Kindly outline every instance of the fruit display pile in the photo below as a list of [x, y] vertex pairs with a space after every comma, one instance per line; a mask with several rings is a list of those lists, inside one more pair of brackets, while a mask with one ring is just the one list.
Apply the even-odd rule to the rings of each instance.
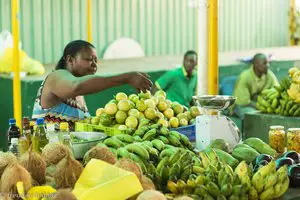
[[23, 188], [25, 194], [44, 195], [59, 192], [64, 188], [73, 189], [84, 168], [91, 159], [98, 159], [134, 173], [140, 181], [144, 190], [157, 190], [164, 194], [166, 199], [173, 199], [180, 196], [187, 196], [194, 199], [274, 199], [283, 195], [287, 190], [290, 184], [295, 187], [299, 187], [300, 157], [298, 153], [290, 151], [275, 160], [277, 154], [266, 144], [256, 138], [249, 138], [234, 148], [232, 154], [228, 153], [228, 143], [219, 139], [214, 141], [204, 151], [196, 152], [187, 137], [175, 131], [171, 131], [160, 124], [143, 125], [131, 135], [121, 134], [110, 137], [99, 143], [88, 151], [85, 155], [82, 163], [74, 160], [71, 151], [64, 145], [57, 143], [53, 143], [46, 145], [41, 154], [33, 152], [29, 152], [17, 159], [12, 153], [0, 153], [0, 158], [2, 162], [0, 166], [1, 178], [1, 192], [17, 193], [23, 190], [16, 190], [16, 186]]
[[152, 96], [150, 92], [136, 94], [132, 94], [128, 96], [124, 93], [120, 92], [110, 101], [106, 104], [104, 108], [99, 108], [96, 112], [96, 116], [85, 120], [84, 122], [96, 125], [100, 124], [104, 126], [111, 126], [116, 127], [122, 130], [130, 129], [134, 129], [138, 128], [141, 122], [140, 120], [145, 118], [149, 120], [153, 123], [159, 123], [166, 127], [175, 128], [182, 126], [186, 126], [194, 123], [195, 117], [200, 116], [200, 111], [197, 106], [193, 106], [189, 109], [176, 102], [172, 102], [166, 98], [166, 94], [163, 90], [159, 90]]
[[286, 116], [300, 116], [300, 71], [296, 68], [291, 68], [289, 71], [289, 77], [285, 77], [280, 83], [280, 85], [263, 91], [259, 97], [258, 95], [257, 103], [256, 105], [257, 109], [265, 113], [276, 114]]
[[144, 173], [147, 173], [147, 166], [151, 163], [156, 166], [160, 160], [166, 156], [168, 157], [175, 153], [177, 149], [182, 149], [191, 153], [194, 153], [190, 150], [193, 150], [193, 146], [187, 137], [175, 131], [169, 131], [169, 129], [165, 127], [160, 124], [153, 124], [155, 125], [144, 126], [136, 130], [132, 136], [127, 134], [119, 134], [112, 137], [106, 139], [102, 142], [96, 145], [102, 147], [107, 147], [119, 158], [127, 158], [133, 160], [139, 164]]

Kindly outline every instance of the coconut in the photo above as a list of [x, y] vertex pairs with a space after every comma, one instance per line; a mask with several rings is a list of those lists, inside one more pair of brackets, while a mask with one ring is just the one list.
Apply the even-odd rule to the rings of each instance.
[[115, 164], [116, 166], [128, 171], [135, 173], [139, 180], [141, 181], [142, 179], [142, 171], [139, 165], [137, 164], [133, 161], [129, 159], [123, 158], [120, 160]]
[[54, 188], [56, 188], [55, 178], [54, 180], [54, 178], [50, 176], [46, 176], [46, 181], [45, 185], [48, 185]]
[[5, 152], [0, 152], [0, 179], [6, 167], [12, 164], [17, 163], [17, 159], [15, 155], [13, 153], [9, 152], [3, 153]]
[[31, 152], [26, 153], [21, 156], [19, 161], [22, 166], [26, 168], [31, 175], [32, 178], [35, 183], [33, 184], [36, 185], [41, 185], [45, 184], [46, 178], [46, 163], [40, 154], [33, 152], [29, 151]]
[[82, 167], [81, 163], [76, 160], [75, 160], [69, 155], [67, 155], [67, 157], [63, 159], [57, 164], [56, 169], [56, 173], [54, 174], [54, 178], [57, 185], [57, 188], [73, 188], [76, 182], [81, 174], [83, 170], [83, 165]]
[[66, 189], [62, 189], [58, 190], [53, 200], [77, 200], [77, 198], [75, 196], [70, 190]]
[[154, 190], [156, 189], [154, 183], [153, 184], [152, 180], [145, 176], [142, 176], [141, 179], [141, 181], [140, 181], [142, 185], [144, 191], [145, 190]]
[[32, 179], [29, 172], [22, 166], [16, 163], [7, 167], [4, 171], [1, 178], [0, 191], [3, 193], [10, 194], [15, 196], [19, 195], [18, 194], [16, 186], [17, 182], [23, 182], [24, 186], [24, 192], [27, 193], [28, 191], [32, 186]]
[[54, 165], [50, 165], [46, 167], [46, 176], [50, 176], [53, 177], [56, 171], [56, 166]]
[[111, 164], [115, 164], [117, 161], [116, 155], [109, 150], [109, 149], [105, 147], [95, 146], [86, 153], [84, 157], [84, 165], [86, 165], [92, 158], [101, 160]]
[[147, 190], [143, 192], [137, 197], [137, 200], [167, 200], [165, 196], [160, 192], [155, 190]]
[[65, 157], [71, 154], [71, 151], [65, 145], [58, 143], [48, 143], [42, 150], [42, 157], [45, 159], [47, 166], [52, 165], [50, 164], [55, 165]]

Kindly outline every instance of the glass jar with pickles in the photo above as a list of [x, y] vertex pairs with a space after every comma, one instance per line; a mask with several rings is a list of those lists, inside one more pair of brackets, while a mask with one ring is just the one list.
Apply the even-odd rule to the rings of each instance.
[[290, 128], [289, 130], [288, 128], [287, 137], [287, 149], [288, 151], [293, 150], [299, 153], [300, 153], [300, 128]]
[[269, 145], [275, 150], [279, 153], [284, 153], [286, 145], [286, 134], [285, 136], [284, 126], [270, 126], [269, 133]]

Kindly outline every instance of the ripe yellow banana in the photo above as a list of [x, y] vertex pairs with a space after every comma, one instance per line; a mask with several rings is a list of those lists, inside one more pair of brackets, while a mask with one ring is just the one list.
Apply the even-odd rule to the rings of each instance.
[[170, 192], [174, 194], [178, 194], [179, 190], [178, 192], [178, 185], [174, 182], [169, 180], [167, 184], [167, 187]]
[[206, 178], [204, 174], [199, 174], [201, 175], [198, 175], [195, 181], [197, 186], [200, 186], [205, 184], [205, 178]]
[[205, 169], [208, 168], [208, 167], [210, 163], [210, 161], [204, 152], [199, 152], [199, 155], [201, 159], [202, 163], [202, 164]]
[[268, 200], [273, 199], [274, 192], [274, 188], [272, 187], [270, 187], [270, 188], [264, 191], [259, 195], [259, 199], [262, 200]]
[[280, 194], [282, 185], [282, 182], [279, 182], [275, 184], [274, 189], [274, 196], [278, 196]]
[[272, 187], [276, 184], [278, 177], [278, 173], [276, 172], [272, 174], [271, 174], [265, 178], [265, 183], [264, 190], [266, 190], [271, 187]]
[[289, 177], [286, 177], [281, 186], [280, 191], [280, 192], [273, 197], [277, 198], [281, 196], [288, 190], [289, 186]]
[[244, 175], [243, 175], [239, 177], [241, 181], [241, 183], [245, 186], [247, 191], [251, 188], [252, 185], [250, 177], [246, 174]]
[[278, 177], [278, 181], [276, 182], [283, 182], [288, 175], [288, 170], [287, 165], [285, 165], [281, 167], [277, 170], [278, 175], [279, 173]]
[[276, 170], [276, 164], [274, 160], [272, 161], [265, 166], [261, 167], [258, 171], [263, 178], [265, 177], [269, 174], [274, 173]]
[[258, 193], [262, 192], [264, 187], [264, 183], [263, 178], [260, 172], [256, 172], [253, 177], [252, 179], [252, 183], [253, 185], [256, 189]]
[[238, 166], [235, 168], [234, 172], [238, 174], [239, 176], [240, 177], [244, 175], [248, 175], [248, 166], [246, 162], [247, 161], [243, 161], [241, 162], [240, 162]]

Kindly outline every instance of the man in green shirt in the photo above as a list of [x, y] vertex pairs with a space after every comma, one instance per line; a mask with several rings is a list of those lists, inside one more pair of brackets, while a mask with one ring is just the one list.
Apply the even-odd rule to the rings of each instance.
[[163, 75], [156, 81], [152, 91], [153, 95], [158, 89], [165, 91], [168, 99], [172, 101], [176, 101], [181, 104], [188, 107], [192, 104], [192, 96], [195, 95], [197, 83], [197, 71], [195, 70], [197, 65], [197, 53], [194, 51], [187, 51], [184, 56], [183, 64], [177, 69], [167, 72]]
[[269, 89], [276, 85], [278, 85], [278, 81], [276, 77], [273, 72], [269, 68], [269, 63], [267, 58], [264, 54], [258, 53], [253, 58], [250, 68], [242, 72], [237, 80], [233, 94], [237, 98], [236, 102], [235, 113], [243, 120], [245, 113], [255, 111], [256, 106], [255, 106], [257, 99], [258, 95], [265, 89]]

